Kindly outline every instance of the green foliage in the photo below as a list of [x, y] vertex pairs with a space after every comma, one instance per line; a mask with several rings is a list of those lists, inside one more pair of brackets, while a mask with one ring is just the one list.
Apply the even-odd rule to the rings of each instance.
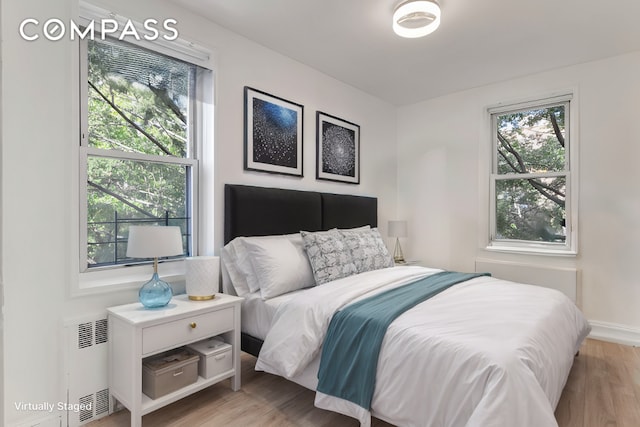
[[[549, 108], [500, 115], [497, 119], [498, 145], [498, 174], [547, 172], [552, 171], [562, 171], [565, 167], [564, 128], [564, 107], [551, 107]], [[559, 133], [555, 132], [553, 125], [553, 119], [558, 124]]]
[[565, 171], [566, 158], [565, 139], [565, 107], [561, 105], [499, 115], [496, 119], [497, 145], [497, 172], [503, 179], [496, 180], [496, 226], [498, 239], [508, 239], [547, 242], [564, 242], [566, 238], [565, 221], [566, 176], [552, 177], [521, 177], [522, 174], [535, 174]]
[[88, 45], [88, 145], [95, 148], [155, 156], [148, 161], [89, 156], [87, 162], [87, 217], [88, 265], [103, 265], [121, 261], [126, 251], [126, 238], [129, 224], [141, 221], [150, 224], [165, 224], [168, 218], [170, 225], [181, 225], [184, 234], [187, 230], [189, 166], [163, 163], [163, 159], [186, 158], [189, 150], [189, 132], [187, 121], [190, 89], [195, 71], [194, 66], [122, 43], [90, 41]]
[[[496, 214], [498, 239], [508, 239], [545, 242], [564, 242], [565, 238], [564, 225], [564, 219], [565, 211], [564, 206], [550, 200], [544, 196], [526, 179], [497, 180], [496, 187]], [[548, 186], [559, 189], [564, 192], [566, 185], [565, 178], [553, 178], [542, 181]]]

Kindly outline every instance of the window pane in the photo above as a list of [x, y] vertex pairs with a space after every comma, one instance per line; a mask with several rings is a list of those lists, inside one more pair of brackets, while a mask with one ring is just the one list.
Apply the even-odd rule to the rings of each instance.
[[190, 171], [188, 166], [153, 163], [93, 157], [88, 157], [87, 206], [87, 218], [88, 266], [95, 266], [125, 262], [126, 245], [129, 225], [134, 224], [157, 225], [176, 225], [181, 227], [184, 238], [185, 253], [188, 254], [189, 242], [188, 228], [189, 213], [188, 192]]
[[89, 40], [88, 45], [88, 146], [157, 155], [166, 155], [184, 158], [188, 156], [188, 119], [189, 98], [192, 90], [196, 66], [125, 43], [114, 40]]
[[564, 243], [566, 239], [565, 220], [565, 205], [566, 177], [558, 177], [554, 178], [526, 179], [508, 179], [496, 181], [496, 225], [497, 239], [507, 239]]
[[526, 111], [502, 114], [496, 116], [497, 146], [497, 174], [555, 172], [565, 170], [565, 105], [551, 107], [531, 109]]

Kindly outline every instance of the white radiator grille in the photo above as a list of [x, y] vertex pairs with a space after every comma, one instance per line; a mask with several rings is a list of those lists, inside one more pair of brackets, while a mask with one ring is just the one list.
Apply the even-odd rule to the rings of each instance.
[[109, 411], [109, 396], [107, 370], [108, 366], [108, 320], [104, 314], [99, 314], [79, 319], [73, 319], [65, 322], [67, 341], [65, 363], [66, 361], [66, 374], [68, 382], [67, 425], [71, 427], [79, 426], [107, 415]]
[[105, 317], [104, 319], [100, 319], [95, 321], [95, 345], [100, 344], [108, 342], [108, 321]]
[[89, 347], [93, 344], [93, 322], [86, 322], [78, 325], [78, 348], [80, 349], [84, 348]]
[[506, 280], [536, 285], [556, 289], [564, 293], [580, 306], [580, 290], [579, 271], [573, 268], [529, 264], [481, 259], [477, 259], [475, 265], [476, 272], [489, 272], [494, 277]]
[[95, 414], [96, 416], [100, 415], [107, 414], [109, 410], [109, 389], [105, 389], [97, 392], [96, 397]]
[[78, 413], [80, 422], [90, 421], [93, 417], [93, 412], [92, 408], [93, 408], [95, 404], [94, 399], [94, 394], [84, 396], [79, 398], [79, 404], [80, 404]]

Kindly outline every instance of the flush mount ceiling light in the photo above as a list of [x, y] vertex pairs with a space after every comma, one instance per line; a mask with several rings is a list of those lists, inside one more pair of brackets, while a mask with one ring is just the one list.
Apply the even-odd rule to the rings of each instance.
[[400, 36], [408, 38], [414, 38], [426, 36], [436, 30], [440, 24], [441, 11], [439, 6], [435, 1], [429, 0], [409, 0], [398, 5], [393, 15], [393, 31]]

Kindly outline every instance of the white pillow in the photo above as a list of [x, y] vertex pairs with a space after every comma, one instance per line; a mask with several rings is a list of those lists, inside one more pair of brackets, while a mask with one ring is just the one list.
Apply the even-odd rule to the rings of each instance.
[[232, 284], [224, 259], [222, 250], [220, 256], [220, 261], [222, 281], [222, 292], [226, 294], [236, 296], [238, 295], [235, 289]]
[[259, 290], [259, 283], [246, 248], [246, 242], [268, 238], [272, 236], [255, 236], [253, 237], [237, 237], [227, 244], [221, 251], [221, 259], [226, 268], [234, 288], [238, 296], [242, 296], [245, 294], [255, 292]]
[[[251, 292], [247, 280], [248, 273], [253, 274], [252, 267], [246, 256], [246, 252], [241, 238], [236, 238], [223, 247], [220, 253], [223, 272], [223, 287], [228, 287], [224, 282], [226, 278], [224, 272], [226, 272], [233, 288], [238, 296], [242, 296]], [[238, 258], [238, 252], [239, 250], [244, 256], [240, 262]]]
[[259, 286], [262, 298], [267, 299], [293, 291], [314, 285], [315, 283], [311, 266], [302, 246], [302, 238], [297, 235], [271, 236], [255, 239], [248, 238], [243, 240], [244, 247], [253, 267], [254, 274]]

